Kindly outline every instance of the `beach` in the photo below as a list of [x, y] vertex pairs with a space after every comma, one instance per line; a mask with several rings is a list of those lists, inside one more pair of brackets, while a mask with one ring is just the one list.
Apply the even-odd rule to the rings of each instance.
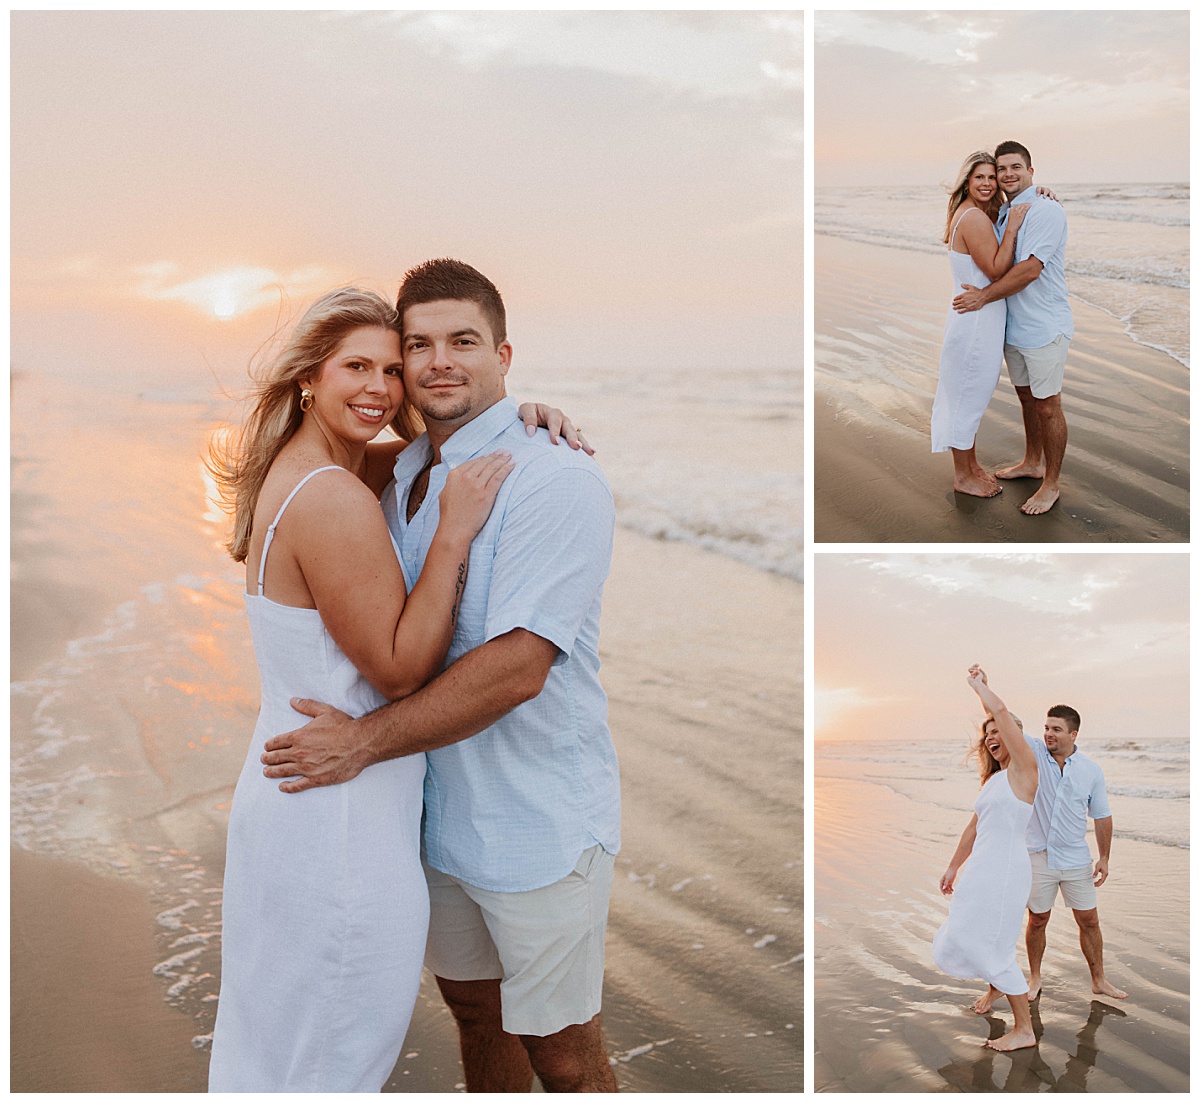
[[[823, 542], [1186, 542], [1189, 531], [1189, 370], [1173, 354], [1132, 339], [1122, 318], [1072, 296], [1075, 326], [1062, 397], [1069, 434], [1060, 502], [1048, 514], [1027, 518], [1018, 508], [1037, 488], [1038, 480], [1009, 480], [1000, 495], [985, 500], [953, 492], [950, 456], [930, 453], [929, 424], [951, 279], [945, 255], [904, 242], [822, 234], [819, 218], [816, 238], [814, 539]], [[1006, 466], [1023, 456], [1024, 438], [1017, 397], [1004, 372], [977, 436], [977, 454], [986, 470]], [[1181, 310], [1186, 332], [1186, 311], [1172, 300], [1162, 310]]]
[[[1110, 980], [1129, 994], [1125, 1001], [1093, 997], [1073, 918], [1059, 899], [1048, 928], [1043, 993], [1031, 1009], [1038, 1046], [1003, 1055], [983, 1044], [1009, 1030], [1012, 1015], [1003, 999], [990, 1016], [976, 1016], [968, 1007], [984, 987], [942, 975], [933, 964], [929, 947], [950, 906], [937, 887], [979, 791], [975, 768], [962, 762], [966, 742], [818, 742], [816, 752], [815, 947], [815, 1086], [818, 1091], [934, 1092], [963, 1091], [1187, 1092], [1189, 1085], [1189, 746], [1185, 731], [1150, 740], [1108, 740], [1087, 750], [1105, 771], [1115, 827], [1109, 880], [1098, 890], [1106, 970]], [[1017, 964], [1026, 969], [1024, 947], [1018, 944]]]
[[[225, 529], [199, 461], [212, 431], [231, 416], [228, 402], [208, 396], [203, 381], [166, 388], [88, 387], [87, 401], [62, 406], [37, 374], [16, 372], [13, 383], [12, 896], [15, 962], [12, 975], [13, 1091], [202, 1091], [220, 976], [220, 897], [227, 810], [257, 712], [257, 677], [242, 605], [240, 569], [219, 549]], [[802, 587], [789, 540], [799, 521], [799, 383], [787, 391], [786, 415], [766, 424], [781, 459], [742, 480], [748, 496], [780, 502], [758, 532], [736, 515], [722, 527], [721, 496], [741, 508], [734, 476], [679, 495], [681, 513], [661, 488], [685, 485], [697, 445], [688, 425], [731, 435], [762, 433], [755, 399], [664, 410], [661, 393], [650, 392], [637, 416], [628, 416], [619, 378], [535, 396], [558, 401], [588, 427], [618, 498], [619, 528], [601, 629], [602, 671], [622, 773], [624, 841], [617, 863], [607, 947], [604, 1023], [621, 1088], [636, 1091], [796, 1091], [802, 1087]], [[385, 1091], [462, 1091], [454, 1026], [427, 975], [409, 1036]], [[636, 462], [656, 445], [662, 463]], [[663, 419], [679, 428], [659, 441]]]

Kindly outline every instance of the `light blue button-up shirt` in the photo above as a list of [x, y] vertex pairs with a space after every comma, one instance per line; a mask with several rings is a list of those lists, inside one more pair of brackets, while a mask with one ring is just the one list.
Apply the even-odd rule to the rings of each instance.
[[1064, 269], [1067, 238], [1067, 218], [1060, 203], [1037, 195], [1035, 187], [1031, 186], [1000, 208], [996, 230], [1002, 236], [1011, 204], [1031, 203], [1030, 207], [1018, 231], [1014, 264], [1036, 256], [1043, 266], [1039, 277], [1021, 291], [1007, 298], [1006, 343], [1025, 349], [1041, 348], [1051, 343], [1061, 334], [1070, 339], [1074, 332]]
[[521, 627], [548, 640], [560, 650], [541, 693], [472, 738], [427, 753], [424, 841], [427, 860], [436, 869], [492, 891], [527, 891], [567, 877], [584, 851], [597, 843], [614, 855], [620, 846], [618, 764], [607, 724], [607, 700], [599, 680], [598, 642], [602, 587], [609, 570], [615, 517], [612, 495], [596, 462], [584, 453], [551, 443], [545, 429], [529, 438], [512, 400], [505, 398], [454, 433], [441, 447], [441, 463], [431, 468], [426, 498], [411, 523], [406, 522], [406, 504], [413, 481], [432, 457], [432, 446], [424, 435], [399, 454], [383, 506], [410, 590], [424, 564], [439, 518], [439, 498], [449, 467], [502, 448], [511, 452], [515, 466], [501, 488], [489, 519], [472, 544], [467, 579], [447, 664], [479, 645]]
[[1066, 759], [1062, 771], [1043, 742], [1026, 736], [1026, 740], [1036, 754], [1039, 770], [1039, 784], [1026, 836], [1027, 849], [1031, 853], [1046, 850], [1048, 869], [1069, 870], [1091, 865], [1092, 859], [1086, 840], [1087, 818], [1100, 819], [1111, 816], [1102, 769], [1077, 750]]

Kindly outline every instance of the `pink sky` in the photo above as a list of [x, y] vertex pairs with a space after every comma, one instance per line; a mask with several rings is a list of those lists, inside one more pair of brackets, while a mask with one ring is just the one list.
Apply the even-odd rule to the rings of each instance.
[[1189, 178], [1189, 13], [1185, 11], [841, 11], [815, 14], [816, 186], [913, 184], [943, 180], [970, 151], [1013, 138], [1028, 146], [1043, 180], [1082, 182], [1186, 182]]
[[799, 362], [801, 241], [801, 22], [798, 14], [714, 12], [74, 12], [16, 12], [12, 25], [12, 255], [15, 357], [18, 368], [57, 365], [95, 373], [171, 371], [197, 380], [211, 370], [231, 378], [274, 325], [282, 291], [290, 310], [339, 283], [360, 282], [391, 295], [405, 267], [434, 255], [459, 255], [492, 276], [509, 299], [516, 350], [564, 365], [723, 364], [755, 340], [755, 353], [783, 366]]
[[908, 555], [819, 555], [814, 582], [816, 739], [919, 739], [965, 735], [978, 712], [977, 699], [966, 683], [966, 669], [976, 661], [988, 672], [991, 685], [1033, 732], [1040, 732], [1045, 710], [1057, 703], [1071, 704], [1085, 719], [1084, 732], [1100, 738], [1188, 738], [1188, 558], [1186, 554], [1060, 553], [936, 553]]

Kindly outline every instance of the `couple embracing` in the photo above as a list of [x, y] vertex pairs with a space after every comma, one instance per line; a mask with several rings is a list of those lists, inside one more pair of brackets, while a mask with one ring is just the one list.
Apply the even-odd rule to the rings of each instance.
[[[309, 309], [263, 374], [240, 440], [213, 456], [213, 468], [234, 510], [233, 558], [246, 564], [246, 603], [262, 685], [261, 711], [230, 812], [223, 910], [222, 979], [210, 1068], [209, 1091], [380, 1091], [398, 1058], [416, 1001], [423, 963], [430, 968], [458, 1027], [468, 1091], [530, 1091], [535, 1073], [547, 1091], [616, 1091], [599, 1024], [605, 926], [619, 829], [619, 776], [597, 669], [600, 602], [613, 544], [612, 493], [577, 433], [555, 409], [515, 406], [504, 389], [511, 356], [501, 296], [487, 277], [459, 261], [436, 260], [408, 272], [394, 307], [373, 292], [347, 288], [326, 294]], [[388, 424], [401, 439], [386, 444], [373, 439]]]
[[[966, 158], [950, 196], [943, 242], [947, 243], [956, 295], [947, 316], [931, 423], [932, 451], [953, 453], [955, 491], [984, 498], [1001, 493], [1000, 479], [1042, 478], [1040, 488], [1019, 507], [1029, 516], [1048, 512], [1058, 500], [1060, 474], [1067, 441], [1067, 428], [1060, 401], [1068, 347], [1074, 332], [1064, 272], [1068, 220], [1052, 194], [1034, 187], [1030, 152], [1018, 142], [1005, 141], [992, 154], [982, 150]], [[1002, 357], [1020, 401], [1027, 447], [1022, 461], [990, 474], [975, 456], [975, 434], [999, 379]]]
[[[1093, 993], [1119, 999], [1127, 996], [1105, 978], [1096, 889], [1107, 879], [1113, 822], [1100, 767], [1076, 749], [1081, 717], [1071, 706], [1058, 705], [1048, 710], [1042, 744], [1023, 734], [1020, 722], [989, 686], [985, 672], [975, 664], [967, 675], [986, 712], [978, 748], [982, 790], [939, 888], [951, 898], [950, 914], [935, 936], [932, 951], [936, 966], [953, 977], [986, 980], [989, 990], [973, 1003], [976, 1014], [990, 1014], [994, 1003], [1005, 995], [1014, 1015], [1013, 1030], [986, 1043], [993, 1049], [1008, 1051], [1037, 1045], [1029, 1007], [1042, 991], [1041, 968], [1051, 910], [1060, 889], [1079, 926], [1080, 945], [1091, 974]], [[1027, 910], [1026, 945], [1031, 980], [1026, 982], [1017, 963], [1015, 945]], [[1086, 841], [1087, 817], [1093, 817], [1099, 856], [1093, 865]]]

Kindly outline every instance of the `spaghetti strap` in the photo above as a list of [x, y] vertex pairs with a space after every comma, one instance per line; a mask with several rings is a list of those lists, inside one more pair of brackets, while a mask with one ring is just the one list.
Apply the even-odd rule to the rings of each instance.
[[269, 527], [266, 534], [260, 558], [257, 587], [257, 596], [263, 596], [263, 586], [265, 575], [265, 567], [269, 548], [273, 540], [276, 528], [290, 502], [304, 485], [315, 475], [327, 470], [346, 470], [337, 465], [328, 465], [312, 471], [302, 478], [291, 491], [281, 506], [274, 520]]
[[[954, 242], [958, 227], [962, 220], [973, 210], [979, 211], [978, 207], [972, 207], [958, 217], [953, 226], [949, 246], [950, 251], [954, 251]], [[978, 213], [984, 214], [983, 210]]]

